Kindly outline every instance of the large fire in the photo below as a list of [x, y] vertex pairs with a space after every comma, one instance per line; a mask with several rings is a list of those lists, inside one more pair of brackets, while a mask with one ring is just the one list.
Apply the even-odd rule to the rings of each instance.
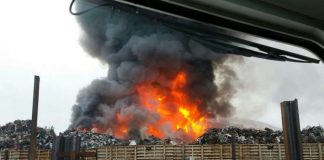
[[[175, 141], [190, 142], [204, 133], [208, 128], [219, 126], [218, 118], [230, 116], [233, 107], [230, 101], [236, 90], [232, 85], [232, 81], [236, 80], [235, 72], [230, 65], [238, 60], [227, 61], [231, 56], [225, 51], [207, 47], [202, 43], [184, 34], [166, 26], [162, 26], [158, 23], [152, 23], [151, 19], [141, 14], [128, 14], [128, 12], [119, 12], [115, 14], [114, 10], [105, 10], [105, 12], [100, 12], [79, 17], [80, 24], [83, 30], [82, 45], [90, 55], [108, 64], [109, 68], [107, 76], [96, 80], [80, 91], [72, 108], [71, 128], [90, 130], [95, 132], [106, 133], [121, 139], [149, 139], [151, 135], [161, 138], [170, 138]], [[87, 23], [94, 17], [99, 23]], [[215, 83], [216, 76], [220, 78]], [[85, 6], [80, 5], [81, 9]]]
[[185, 72], [179, 72], [171, 82], [171, 87], [167, 88], [160, 86], [157, 84], [148, 83], [140, 84], [136, 86], [136, 90], [139, 96], [141, 106], [146, 108], [152, 114], [158, 114], [159, 118], [151, 124], [147, 126], [146, 134], [153, 135], [159, 137], [165, 137], [172, 133], [183, 131], [189, 138], [193, 139], [199, 136], [207, 129], [206, 116], [199, 111], [198, 107], [201, 102], [198, 98], [197, 100], [189, 98], [184, 89], [187, 83], [187, 78]]
[[[201, 100], [197, 99], [193, 99], [188, 96], [185, 88], [187, 84], [187, 74], [183, 71], [176, 74], [172, 81], [170, 81], [168, 87], [163, 86], [157, 83], [148, 82], [139, 84], [135, 86], [135, 90], [139, 98], [139, 106], [143, 107], [144, 110], [148, 111], [146, 116], [152, 120], [141, 125], [145, 125], [145, 135], [152, 135], [161, 138], [167, 138], [177, 133], [181, 133], [183, 139], [190, 139], [192, 140], [203, 134], [208, 127], [207, 118], [207, 113], [203, 113], [198, 109], [201, 104]], [[110, 130], [115, 137], [122, 138], [127, 138], [130, 131], [129, 124], [139, 122], [132, 122], [133, 117], [133, 113], [123, 114], [118, 113], [115, 115], [116, 125], [111, 126]], [[93, 124], [92, 129], [96, 132], [108, 132], [105, 128], [98, 127]]]

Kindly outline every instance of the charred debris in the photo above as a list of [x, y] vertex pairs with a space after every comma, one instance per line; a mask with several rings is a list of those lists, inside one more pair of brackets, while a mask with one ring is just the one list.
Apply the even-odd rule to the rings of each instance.
[[[203, 135], [199, 137], [193, 142], [184, 142], [179, 139], [170, 139], [172, 138], [161, 139], [153, 136], [149, 136], [136, 142], [132, 140], [119, 139], [110, 134], [100, 133], [96, 133], [93, 131], [86, 131], [70, 129], [58, 134], [66, 137], [73, 136], [80, 136], [82, 141], [81, 146], [83, 148], [96, 148], [105, 146], [118, 145], [156, 145], [195, 144], [231, 144], [231, 137], [235, 137], [235, 143], [240, 144], [264, 144], [283, 143], [283, 135], [282, 131], [265, 128], [264, 130], [250, 129], [244, 129], [233, 127], [227, 128], [212, 128], [207, 130]], [[0, 127], [0, 150], [7, 149], [28, 149], [30, 144], [31, 126], [31, 120], [16, 120], [16, 121], [8, 123]], [[52, 149], [56, 135], [52, 126], [43, 128], [39, 127], [38, 126], [37, 143], [38, 148], [45, 149]], [[324, 129], [320, 126], [314, 126], [312, 127], [307, 127], [301, 131], [302, 139], [303, 143], [324, 143]]]

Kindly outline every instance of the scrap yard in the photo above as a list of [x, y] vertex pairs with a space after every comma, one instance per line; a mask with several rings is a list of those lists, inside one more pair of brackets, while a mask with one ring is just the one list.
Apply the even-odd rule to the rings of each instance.
[[[232, 159], [234, 150], [236, 159], [285, 159], [285, 148], [283, 143], [284, 137], [282, 131], [265, 128], [265, 130], [233, 128], [212, 128], [208, 130], [201, 136], [188, 144], [184, 144], [173, 142], [169, 139], [161, 139], [151, 136], [138, 142], [136, 145], [128, 140], [124, 140], [116, 138], [108, 134], [97, 133], [93, 131], [71, 130], [67, 130], [56, 136], [53, 128], [38, 128], [36, 159], [51, 159], [53, 152], [53, 146], [56, 138], [60, 136], [65, 137], [80, 137], [81, 143], [80, 147], [82, 151], [95, 154], [95, 157], [85, 157], [86, 160], [105, 160], [121, 159], [130, 160], [135, 159], [139, 160], [150, 159], [211, 159]], [[0, 157], [1, 160], [10, 159], [27, 159], [31, 132], [30, 128], [31, 124], [31, 120], [18, 120], [0, 127], [0, 146], [1, 150]], [[303, 156], [305, 160], [318, 159], [322, 159], [323, 155], [324, 139], [324, 130], [321, 126], [304, 128], [301, 132], [303, 147]], [[232, 137], [235, 137], [235, 142], [232, 144]]]
[[[246, 0], [94, 0], [47, 1], [34, 0], [38, 2], [27, 2], [6, 1], [0, 2], [0, 18], [4, 22], [0, 31], [0, 127], [0, 160], [324, 160], [324, 121], [323, 117], [324, 73], [323, 63], [324, 57], [324, 1], [266, 0], [251, 1]], [[16, 6], [13, 12], [10, 6]]]

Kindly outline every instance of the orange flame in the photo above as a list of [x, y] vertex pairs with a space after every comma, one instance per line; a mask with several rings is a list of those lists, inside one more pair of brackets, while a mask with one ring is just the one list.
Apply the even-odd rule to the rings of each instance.
[[174, 133], [181, 130], [189, 137], [193, 139], [201, 135], [207, 128], [206, 115], [205, 115], [199, 111], [198, 107], [201, 101], [199, 100], [194, 100], [189, 98], [185, 90], [187, 82], [187, 76], [185, 72], [179, 72], [176, 76], [171, 83], [170, 88], [163, 87], [158, 85], [154, 85], [149, 83], [140, 84], [136, 86], [136, 90], [138, 93], [141, 106], [145, 107], [150, 112], [154, 114], [158, 114], [159, 118], [151, 124], [146, 127], [146, 131], [148, 135], [153, 135], [162, 138], [170, 135], [170, 133]]
[[120, 115], [122, 114], [117, 113], [116, 116], [116, 120], [118, 124], [118, 126], [117, 124], [118, 128], [113, 130], [115, 131], [114, 134], [117, 137], [126, 137], [124, 136], [128, 134], [128, 124], [130, 120], [129, 121], [129, 117], [125, 116]]

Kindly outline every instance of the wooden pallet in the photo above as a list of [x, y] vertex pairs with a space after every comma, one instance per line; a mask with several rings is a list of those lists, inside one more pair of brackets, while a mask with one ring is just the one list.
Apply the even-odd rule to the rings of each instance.
[[[230, 160], [232, 155], [231, 145], [226, 144], [222, 145], [215, 144], [217, 145], [148, 145], [126, 146], [113, 146], [98, 148], [97, 151], [97, 159], [100, 160], [187, 160], [191, 159], [198, 160]], [[243, 144], [235, 146], [236, 160], [285, 160], [285, 152], [283, 144]], [[304, 160], [324, 160], [324, 143], [307, 143], [303, 145], [303, 152]], [[9, 160], [28, 160], [28, 151], [24, 150], [9, 150], [8, 152]], [[36, 156], [36, 160], [50, 160], [51, 154], [50, 150], [38, 150]], [[4, 160], [4, 151], [0, 151], [0, 160]], [[91, 158], [83, 158], [86, 160], [96, 160], [96, 158]], [[86, 150], [89, 152], [93, 151], [95, 150]]]

